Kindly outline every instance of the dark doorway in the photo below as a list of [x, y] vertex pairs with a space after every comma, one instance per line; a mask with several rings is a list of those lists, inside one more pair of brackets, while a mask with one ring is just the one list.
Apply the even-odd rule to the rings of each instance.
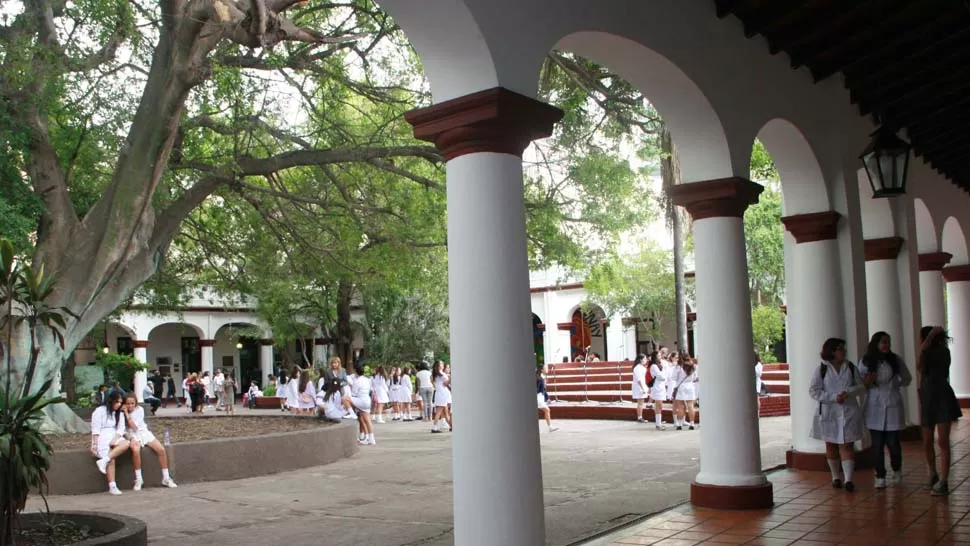
[[240, 337], [239, 342], [242, 346], [239, 350], [239, 373], [237, 391], [247, 391], [251, 381], [256, 381], [258, 385], [263, 383], [260, 376], [260, 365], [259, 360], [260, 350], [259, 339], [248, 337]]
[[191, 373], [201, 373], [201, 352], [198, 337], [181, 337], [181, 348], [183, 377]]

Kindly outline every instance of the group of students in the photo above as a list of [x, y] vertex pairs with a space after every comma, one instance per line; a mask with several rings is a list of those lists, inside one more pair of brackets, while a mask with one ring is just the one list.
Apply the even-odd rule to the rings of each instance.
[[664, 401], [674, 401], [674, 424], [677, 430], [695, 430], [696, 406], [699, 390], [696, 360], [686, 353], [669, 352], [666, 348], [662, 347], [649, 355], [639, 354], [633, 364], [632, 397], [637, 403], [637, 422], [644, 423], [643, 410], [648, 401], [653, 400], [655, 425], [658, 430], [666, 430], [662, 415]]
[[[852, 492], [856, 489], [853, 481], [854, 463], [854, 442], [864, 439], [864, 427], [869, 430], [876, 467], [874, 488], [881, 489], [888, 485], [884, 451], [888, 448], [892, 473], [891, 483], [898, 485], [902, 480], [902, 452], [899, 433], [905, 426], [905, 410], [903, 388], [911, 384], [913, 377], [903, 360], [891, 350], [891, 337], [885, 332], [877, 332], [872, 336], [865, 354], [857, 366], [847, 359], [845, 339], [829, 338], [823, 344], [820, 356], [822, 361], [814, 373], [809, 391], [811, 396], [819, 405], [813, 420], [811, 436], [825, 442], [826, 456], [831, 473], [833, 487]], [[935, 497], [949, 494], [948, 480], [951, 457], [949, 436], [952, 423], [961, 417], [961, 409], [949, 382], [950, 354], [947, 335], [942, 327], [925, 326], [921, 330], [916, 368], [923, 444], [929, 477], [925, 486]], [[934, 439], [936, 435], [941, 456], [937, 470]]]
[[90, 451], [96, 459], [96, 465], [99, 471], [107, 477], [109, 494], [122, 495], [115, 479], [115, 460], [127, 452], [131, 452], [135, 474], [134, 487], [135, 492], [141, 490], [144, 484], [141, 467], [141, 449], [148, 448], [155, 452], [159, 458], [162, 474], [162, 485], [171, 488], [178, 487], [169, 474], [167, 455], [165, 448], [149, 430], [145, 420], [144, 408], [140, 406], [134, 393], [122, 394], [117, 391], [111, 391], [107, 396], [105, 403], [96, 408], [92, 415], [91, 426], [92, 433]]

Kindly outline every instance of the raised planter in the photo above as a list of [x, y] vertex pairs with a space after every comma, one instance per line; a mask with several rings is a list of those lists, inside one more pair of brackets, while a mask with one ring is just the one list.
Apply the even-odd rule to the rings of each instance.
[[[327, 464], [352, 456], [359, 451], [357, 421], [345, 421], [341, 423], [303, 430], [246, 437], [236, 437], [181, 443], [167, 447], [170, 469], [174, 479], [180, 484], [238, 479], [259, 476]], [[48, 472], [49, 494], [58, 495], [85, 494], [106, 491], [105, 475], [99, 473], [89, 450], [54, 451]], [[142, 469], [146, 487], [160, 487], [161, 475], [157, 457], [152, 450], [142, 450]], [[133, 486], [133, 471], [131, 457], [126, 454], [116, 460], [116, 480], [120, 488], [127, 490]], [[198, 417], [196, 421], [210, 420], [218, 426], [219, 417], [208, 418]], [[265, 416], [266, 419], [294, 418]]]
[[[138, 519], [111, 513], [80, 511], [56, 511], [51, 514], [61, 520], [66, 520], [72, 522], [78, 527], [86, 527], [94, 531], [105, 535], [75, 543], [75, 546], [142, 546], [147, 545], [147, 528], [145, 523]], [[45, 514], [37, 512], [20, 514], [19, 525], [26, 528], [38, 527], [44, 524]]]
[[275, 396], [271, 397], [264, 396], [262, 397], [257, 397], [255, 404], [255, 409], [281, 409], [281, 404], [284, 398]]

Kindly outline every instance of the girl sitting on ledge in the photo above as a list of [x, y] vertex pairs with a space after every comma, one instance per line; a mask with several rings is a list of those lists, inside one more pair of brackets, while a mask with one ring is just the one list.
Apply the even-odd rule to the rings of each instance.
[[92, 439], [90, 451], [97, 459], [96, 463], [99, 470], [102, 474], [106, 474], [109, 488], [109, 494], [116, 495], [122, 494], [115, 481], [115, 459], [129, 449], [129, 442], [124, 438], [125, 422], [121, 417], [122, 397], [121, 392], [114, 391], [109, 394], [105, 405], [100, 406], [94, 410], [91, 421]]
[[123, 408], [132, 455], [135, 476], [134, 491], [140, 491], [144, 484], [141, 467], [141, 450], [143, 446], [152, 449], [158, 456], [162, 474], [162, 485], [171, 488], [177, 487], [176, 483], [171, 479], [168, 467], [167, 454], [163, 446], [149, 430], [145, 421], [144, 409], [138, 403], [134, 394], [128, 394], [125, 399]]

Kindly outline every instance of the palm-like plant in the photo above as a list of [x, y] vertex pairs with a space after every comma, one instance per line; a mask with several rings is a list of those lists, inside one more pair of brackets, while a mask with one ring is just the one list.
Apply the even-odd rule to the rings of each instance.
[[[66, 309], [49, 307], [44, 302], [53, 289], [53, 279], [46, 277], [42, 268], [37, 270], [17, 262], [12, 244], [6, 240], [0, 240], [0, 328], [5, 333], [2, 347], [6, 362], [5, 377], [0, 392], [0, 473], [3, 477], [0, 493], [0, 546], [12, 544], [17, 515], [24, 509], [30, 489], [35, 488], [43, 494], [47, 484], [46, 473], [50, 465], [51, 447], [39, 430], [44, 417], [44, 408], [53, 403], [62, 402], [60, 398], [49, 397], [48, 393], [54, 378], [45, 378], [38, 389], [33, 389], [35, 369], [40, 350], [37, 337], [38, 331], [50, 330], [54, 338], [63, 346], [64, 315], [71, 313]], [[14, 330], [26, 327], [30, 342], [28, 363], [21, 379], [14, 381], [15, 371], [13, 367]]]

